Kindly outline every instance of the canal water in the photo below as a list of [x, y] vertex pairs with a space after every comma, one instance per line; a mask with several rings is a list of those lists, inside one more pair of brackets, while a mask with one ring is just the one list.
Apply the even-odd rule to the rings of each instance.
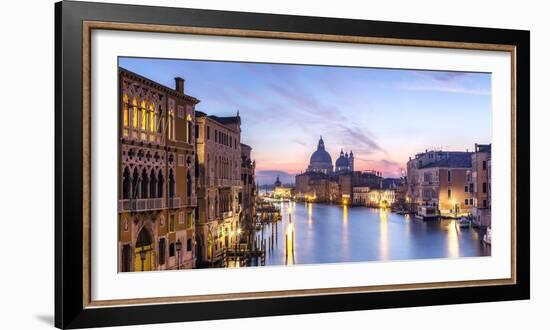
[[[453, 220], [445, 220], [425, 222], [408, 215], [400, 215], [387, 210], [372, 208], [298, 202], [282, 202], [277, 204], [281, 207], [282, 220], [275, 223], [266, 224], [256, 232], [256, 242], [265, 242], [266, 250], [265, 265], [280, 265], [397, 260], [434, 258], [447, 258], [489, 256], [491, 247], [482, 242], [483, 232], [474, 228], [458, 228]], [[257, 264], [258, 260], [253, 260], [251, 264]]]

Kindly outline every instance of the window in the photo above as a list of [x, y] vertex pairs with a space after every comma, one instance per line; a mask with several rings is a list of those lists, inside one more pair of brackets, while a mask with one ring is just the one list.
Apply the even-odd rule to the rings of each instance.
[[159, 264], [162, 265], [165, 263], [165, 256], [166, 242], [165, 238], [161, 238], [159, 241]]
[[468, 186], [465, 186], [465, 192], [468, 192]]
[[487, 169], [487, 163], [488, 162], [484, 161], [482, 163], [482, 169], [485, 170]]
[[191, 239], [187, 239], [187, 251], [191, 251], [192, 249], [192, 241]]
[[145, 168], [142, 173], [141, 184], [141, 198], [148, 198], [148, 179], [147, 174]]
[[217, 130], [214, 130], [214, 139], [216, 143], [220, 142], [218, 140], [218, 134]]
[[447, 172], [447, 181], [450, 182], [451, 182], [451, 172], [449, 169]]
[[172, 213], [170, 216], [169, 214], [169, 232], [175, 232], [175, 217]]
[[173, 141], [174, 139], [175, 141], [174, 126], [174, 112], [173, 110], [169, 110], [168, 117], [168, 122], [167, 126], [168, 134], [168, 139]]
[[471, 183], [469, 185], [469, 190], [472, 194], [474, 191], [474, 185], [475, 184]]
[[473, 200], [471, 197], [469, 200], [469, 204], [472, 205], [473, 205]]
[[484, 199], [483, 202], [483, 206], [484, 208], [487, 207], [487, 200]]
[[483, 182], [482, 188], [482, 192], [485, 193], [487, 192], [487, 183], [485, 182]]
[[[149, 106], [149, 129], [151, 133], [154, 133], [155, 131], [156, 119], [155, 104], [153, 103], [152, 102]], [[151, 136], [151, 139], [154, 139], [154, 136]]]
[[185, 227], [190, 228], [193, 226], [194, 219], [194, 215], [193, 212], [189, 212], [187, 215], [187, 226]]
[[450, 200], [451, 196], [451, 189], [448, 189], [448, 197]]
[[465, 199], [464, 204], [467, 205], [468, 205], [468, 201], [469, 203], [468, 199]]
[[175, 247], [173, 242], [171, 242], [169, 246], [169, 257], [174, 257], [175, 255]]
[[137, 129], [138, 127], [138, 111], [137, 100], [134, 96], [132, 103], [133, 108], [132, 113], [132, 125], [134, 129]]
[[147, 122], [147, 112], [146, 103], [147, 102], [143, 101], [141, 103], [141, 129], [142, 133], [141, 134], [141, 138], [142, 140], [146, 140]]
[[123, 136], [127, 137], [128, 135], [128, 129], [127, 129], [129, 125], [129, 106], [128, 101], [129, 103], [128, 96], [125, 94], [124, 93], [123, 100], [123, 128], [124, 126], [123, 132]]
[[130, 197], [130, 188], [131, 184], [130, 173], [128, 168], [127, 166], [124, 170], [123, 175], [123, 180], [122, 195], [122, 199], [129, 199]]
[[184, 219], [183, 214], [183, 213], [181, 210], [178, 215], [178, 224], [183, 224]]
[[199, 139], [199, 134], [200, 136], [199, 131], [199, 125], [195, 125], [195, 139]]
[[186, 135], [187, 143], [190, 144], [192, 143], [192, 130], [193, 126], [192, 117], [189, 115], [187, 115], [186, 121], [187, 119], [186, 128]]
[[206, 126], [207, 130], [206, 134], [207, 132], [207, 139], [210, 140], [210, 127], [208, 126]]

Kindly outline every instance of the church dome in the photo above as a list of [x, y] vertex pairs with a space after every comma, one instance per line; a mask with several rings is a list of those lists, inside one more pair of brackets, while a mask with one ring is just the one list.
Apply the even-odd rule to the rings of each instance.
[[348, 158], [342, 155], [340, 155], [340, 156], [336, 161], [335, 166], [338, 167], [345, 167], [349, 166], [349, 163]]
[[317, 149], [311, 156], [310, 160], [310, 164], [317, 163], [324, 163], [332, 165], [332, 160], [330, 155], [326, 150], [322, 149]]

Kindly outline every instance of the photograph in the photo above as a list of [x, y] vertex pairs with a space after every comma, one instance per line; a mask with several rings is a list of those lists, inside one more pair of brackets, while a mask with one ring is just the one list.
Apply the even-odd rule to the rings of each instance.
[[130, 272], [276, 266], [280, 267], [363, 262], [396, 262], [424, 259], [491, 258], [491, 211], [492, 73], [370, 67], [226, 61], [118, 56], [118, 75], [118, 118], [118, 160], [118, 229], [117, 272]]

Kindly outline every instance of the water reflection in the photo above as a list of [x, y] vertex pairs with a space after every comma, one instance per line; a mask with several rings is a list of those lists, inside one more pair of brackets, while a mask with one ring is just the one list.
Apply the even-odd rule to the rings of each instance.
[[387, 213], [386, 209], [381, 209], [379, 210], [380, 216], [380, 236], [379, 240], [380, 244], [379, 248], [380, 254], [380, 260], [388, 260], [389, 256], [388, 230]]
[[448, 257], [453, 258], [459, 257], [459, 247], [458, 230], [455, 225], [453, 221], [447, 221], [449, 222], [446, 227], [447, 227], [447, 239], [448, 253]]
[[266, 255], [266, 265], [274, 265], [348, 262], [353, 261], [392, 260], [480, 256], [490, 255], [490, 247], [481, 242], [477, 229], [465, 228], [455, 228], [454, 221], [448, 220], [423, 222], [413, 217], [395, 214], [388, 210], [323, 204], [286, 202], [280, 204], [282, 211], [282, 221], [262, 226], [256, 235], [259, 245], [264, 241], [268, 247]]

